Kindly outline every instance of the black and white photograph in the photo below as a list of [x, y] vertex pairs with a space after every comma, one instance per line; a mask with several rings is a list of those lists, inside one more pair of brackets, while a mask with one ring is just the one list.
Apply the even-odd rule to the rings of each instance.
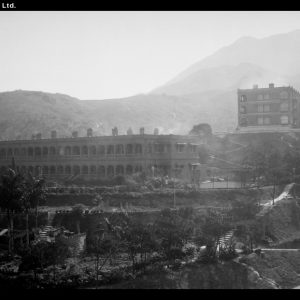
[[242, 11], [102, 10], [22, 11], [16, 2], [1, 2], [0, 14], [0, 288], [12, 290], [55, 290], [178, 289], [221, 290], [300, 289], [300, 11]]

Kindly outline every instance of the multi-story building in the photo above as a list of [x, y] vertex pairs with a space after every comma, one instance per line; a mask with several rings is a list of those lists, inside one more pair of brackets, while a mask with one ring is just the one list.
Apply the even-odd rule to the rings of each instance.
[[268, 88], [259, 88], [255, 84], [252, 89], [238, 89], [238, 128], [240, 131], [265, 130], [287, 130], [293, 128], [300, 128], [300, 93], [290, 86], [275, 87], [271, 82]]
[[66, 179], [82, 178], [88, 180], [108, 178], [118, 175], [128, 175], [138, 172], [144, 172], [149, 175], [165, 175], [174, 176], [191, 181], [196, 166], [199, 165], [199, 148], [203, 142], [198, 136], [169, 135], [159, 135], [157, 131], [153, 134], [145, 134], [143, 129], [140, 130], [140, 134], [135, 134], [119, 135], [114, 127], [112, 136], [93, 136], [91, 129], [89, 129], [86, 137], [78, 137], [77, 132], [73, 132], [72, 137], [68, 138], [57, 138], [55, 130], [51, 135], [51, 138], [43, 139], [40, 134], [36, 135], [32, 140], [22, 140], [0, 141], [0, 171], [3, 172], [13, 163], [16, 169], [22, 172], [30, 172], [35, 175], [41, 174], [47, 178], [67, 180]]

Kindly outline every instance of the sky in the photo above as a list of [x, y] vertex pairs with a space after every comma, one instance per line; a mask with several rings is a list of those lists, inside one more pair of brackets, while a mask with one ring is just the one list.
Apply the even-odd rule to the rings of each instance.
[[0, 11], [0, 92], [22, 89], [66, 94], [83, 100], [90, 99], [104, 99], [128, 97], [136, 94], [147, 93], [170, 80], [191, 65], [212, 54], [222, 47], [227, 46], [244, 36], [262, 38], [272, 35], [300, 29], [300, 12], [276, 11], [265, 12], [253, 11], [216, 12], [202, 11], [176, 11], [170, 12], [152, 11], [89, 11], [80, 12], [64, 11], [42, 12]]

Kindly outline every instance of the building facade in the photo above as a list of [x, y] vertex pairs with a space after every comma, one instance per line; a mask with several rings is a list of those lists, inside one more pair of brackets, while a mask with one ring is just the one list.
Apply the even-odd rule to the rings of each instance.
[[199, 148], [204, 142], [197, 136], [168, 135], [150, 134], [144, 134], [143, 130], [137, 135], [119, 135], [114, 127], [112, 136], [93, 136], [90, 130], [86, 137], [80, 137], [74, 132], [71, 138], [57, 138], [55, 132], [51, 134], [51, 138], [43, 139], [40, 134], [31, 140], [0, 141], [0, 172], [3, 172], [14, 163], [16, 169], [22, 173], [30, 172], [35, 175], [40, 174], [49, 179], [64, 180], [78, 178], [89, 180], [109, 178], [119, 175], [128, 175], [139, 172], [144, 172], [148, 175], [158, 176], [163, 175], [175, 176], [190, 181], [199, 160]]
[[238, 89], [238, 129], [244, 131], [255, 129], [279, 129], [277, 130], [292, 128], [300, 128], [300, 94], [292, 87], [276, 87], [271, 83], [268, 88], [259, 88], [255, 84], [252, 89]]

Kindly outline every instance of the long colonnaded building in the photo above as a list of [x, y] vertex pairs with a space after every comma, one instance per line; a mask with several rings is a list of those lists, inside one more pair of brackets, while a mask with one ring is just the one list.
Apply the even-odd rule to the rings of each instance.
[[259, 88], [255, 84], [252, 89], [238, 89], [238, 131], [243, 132], [277, 131], [299, 131], [300, 125], [300, 93], [290, 86], [275, 87], [273, 83], [270, 83], [268, 88]]
[[0, 173], [5, 172], [13, 163], [18, 171], [22, 173], [30, 172], [34, 175], [41, 175], [49, 179], [58, 180], [72, 180], [79, 178], [86, 180], [93, 180], [109, 178], [119, 175], [129, 175], [138, 172], [144, 172], [149, 176], [165, 175], [180, 178], [189, 182], [194, 179], [196, 169], [199, 164], [199, 150], [204, 142], [199, 136], [179, 135], [160, 135], [157, 130], [152, 134], [145, 134], [143, 127], [138, 135], [128, 131], [126, 135], [118, 135], [118, 129], [114, 127], [111, 136], [94, 136], [91, 128], [87, 130], [87, 137], [78, 137], [78, 132], [73, 132], [70, 138], [58, 138], [56, 131], [51, 131], [51, 138], [42, 138], [41, 134], [37, 134], [30, 140], [20, 140], [0, 141]]

